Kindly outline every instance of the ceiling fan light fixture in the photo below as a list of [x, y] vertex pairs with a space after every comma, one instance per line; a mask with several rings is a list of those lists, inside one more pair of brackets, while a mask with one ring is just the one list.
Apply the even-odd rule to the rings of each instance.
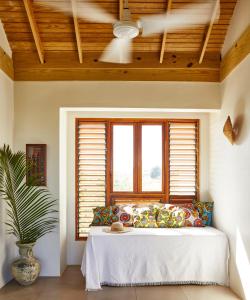
[[113, 26], [113, 33], [115, 37], [119, 38], [128, 39], [132, 39], [138, 36], [139, 34], [139, 28], [137, 27], [137, 23], [132, 21], [117, 21]]

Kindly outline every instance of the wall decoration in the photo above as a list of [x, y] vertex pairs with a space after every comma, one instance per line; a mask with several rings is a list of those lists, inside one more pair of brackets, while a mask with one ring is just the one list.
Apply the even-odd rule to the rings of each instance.
[[29, 172], [27, 174], [26, 182], [29, 182], [30, 177], [35, 177], [36, 179], [35, 183], [32, 185], [41, 186], [46, 186], [47, 182], [46, 165], [46, 154], [47, 150], [46, 148], [46, 144], [26, 144], [26, 155], [27, 159], [31, 161], [33, 166]]
[[225, 123], [223, 128], [223, 132], [226, 137], [233, 146], [235, 139], [235, 132], [233, 127], [232, 124], [230, 116], [229, 115]]

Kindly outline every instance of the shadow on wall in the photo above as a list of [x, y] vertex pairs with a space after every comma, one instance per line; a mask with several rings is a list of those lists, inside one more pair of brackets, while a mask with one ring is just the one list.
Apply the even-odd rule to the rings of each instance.
[[1, 252], [0, 261], [0, 289], [4, 283], [5, 279], [4, 281], [5, 274], [4, 269], [3, 263], [4, 265], [4, 258], [3, 256], [5, 244], [5, 240], [4, 225], [3, 223], [4, 219], [4, 210], [2, 200], [0, 197], [0, 254]]
[[246, 138], [247, 136], [247, 129], [245, 117], [246, 106], [245, 99], [240, 99], [237, 103], [234, 109], [234, 113], [235, 119], [233, 126], [233, 127], [235, 131], [235, 144], [238, 145], [242, 144]]
[[1, 219], [0, 228], [0, 238], [1, 242], [0, 251], [1, 254], [0, 259], [0, 287], [9, 281], [12, 277], [10, 271], [10, 265], [13, 259], [13, 252], [16, 250], [12, 248], [15, 247], [12, 237], [6, 235], [6, 228], [4, 224], [5, 216], [5, 206], [1, 199], [0, 200], [0, 217], [1, 216], [0, 221]]

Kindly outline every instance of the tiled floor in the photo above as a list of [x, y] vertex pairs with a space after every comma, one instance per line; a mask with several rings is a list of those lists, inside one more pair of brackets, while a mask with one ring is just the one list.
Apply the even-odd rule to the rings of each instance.
[[61, 278], [41, 278], [33, 285], [26, 287], [22, 287], [13, 281], [6, 285], [0, 292], [0, 300], [117, 300], [197, 300], [234, 300], [239, 299], [231, 290], [225, 287], [215, 286], [165, 286], [143, 287], [104, 287], [102, 291], [92, 292], [84, 292], [84, 281], [80, 271], [80, 267], [73, 266], [75, 267], [68, 267]]

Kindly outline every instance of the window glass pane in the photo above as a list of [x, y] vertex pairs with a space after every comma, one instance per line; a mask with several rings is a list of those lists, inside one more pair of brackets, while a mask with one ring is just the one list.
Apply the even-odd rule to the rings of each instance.
[[162, 191], [162, 125], [142, 125], [142, 191]]
[[114, 125], [113, 128], [113, 191], [133, 191], [133, 125]]

